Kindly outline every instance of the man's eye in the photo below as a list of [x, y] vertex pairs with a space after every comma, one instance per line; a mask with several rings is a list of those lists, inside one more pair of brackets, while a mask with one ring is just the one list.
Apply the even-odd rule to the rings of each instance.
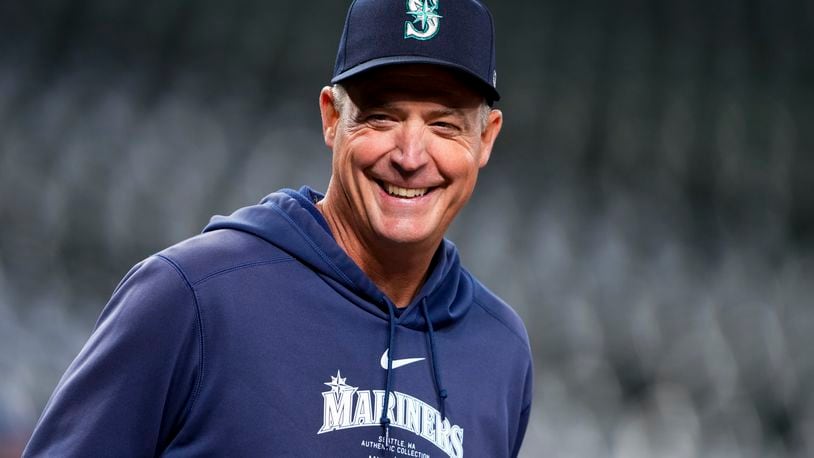
[[431, 124], [432, 126], [444, 131], [455, 132], [461, 131], [460, 130], [460, 128], [455, 124], [447, 122], [439, 121], [438, 121]]
[[369, 122], [378, 123], [390, 121], [391, 119], [388, 115], [382, 114], [371, 114], [366, 117], [366, 121]]

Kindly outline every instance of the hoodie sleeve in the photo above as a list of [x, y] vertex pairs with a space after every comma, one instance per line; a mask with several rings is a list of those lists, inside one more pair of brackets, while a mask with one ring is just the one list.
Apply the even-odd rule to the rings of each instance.
[[518, 421], [517, 433], [515, 438], [511, 456], [514, 457], [518, 456], [528, 425], [531, 409], [533, 382], [533, 369], [530, 361], [527, 371], [524, 389], [523, 402], [524, 407], [520, 414]]
[[135, 266], [121, 282], [103, 311], [90, 338], [61, 379], [46, 406], [23, 456], [57, 456], [61, 457], [114, 456], [156, 456], [177, 432], [185, 414], [193, 402], [202, 369], [202, 337], [195, 295], [180, 269], [166, 257], [154, 256]]

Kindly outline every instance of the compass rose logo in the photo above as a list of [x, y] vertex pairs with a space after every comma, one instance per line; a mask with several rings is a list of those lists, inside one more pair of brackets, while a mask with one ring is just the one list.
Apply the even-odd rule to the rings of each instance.
[[428, 40], [432, 38], [437, 34], [442, 16], [437, 13], [438, 5], [438, 0], [407, 0], [407, 14], [413, 17], [413, 21], [405, 21], [405, 28], [404, 39], [411, 38], [421, 40]]

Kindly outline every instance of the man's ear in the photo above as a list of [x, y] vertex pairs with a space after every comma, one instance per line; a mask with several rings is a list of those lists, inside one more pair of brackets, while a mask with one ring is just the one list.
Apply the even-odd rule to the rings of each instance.
[[323, 135], [325, 143], [329, 148], [333, 149], [334, 144], [334, 140], [340, 117], [340, 113], [336, 109], [333, 91], [329, 85], [321, 89], [319, 102], [322, 124]]
[[478, 159], [480, 168], [485, 166], [489, 160], [494, 143], [502, 127], [503, 121], [503, 117], [502, 112], [498, 109], [491, 109], [487, 121], [486, 125], [481, 134], [481, 151]]

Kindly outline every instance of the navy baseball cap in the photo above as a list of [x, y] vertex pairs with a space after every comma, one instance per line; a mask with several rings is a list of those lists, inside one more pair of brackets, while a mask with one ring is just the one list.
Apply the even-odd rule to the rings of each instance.
[[494, 27], [491, 13], [480, 1], [472, 0], [354, 0], [348, 11], [339, 45], [336, 62], [331, 83], [336, 84], [350, 77], [374, 68], [387, 65], [415, 63], [435, 64], [458, 70], [469, 76], [490, 104], [500, 99], [496, 86]]

